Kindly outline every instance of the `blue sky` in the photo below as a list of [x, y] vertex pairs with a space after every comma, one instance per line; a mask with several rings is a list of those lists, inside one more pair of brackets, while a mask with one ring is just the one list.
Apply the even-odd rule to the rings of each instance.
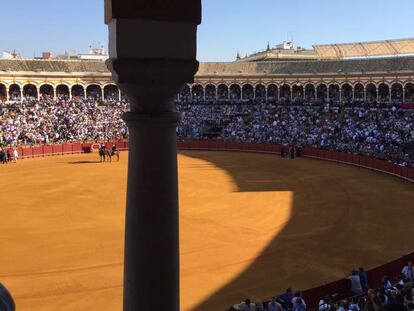
[[[310, 47], [315, 44], [337, 43], [414, 37], [414, 0], [343, 0], [339, 1], [321, 0], [203, 0], [203, 24], [199, 27], [198, 46], [198, 58], [203, 61], [226, 61], [233, 60], [238, 50], [243, 55], [265, 48], [268, 41], [273, 45], [292, 38], [295, 45]], [[10, 1], [2, 0], [0, 26], [2, 34], [0, 42], [0, 50], [11, 50], [15, 49], [25, 57], [31, 57], [35, 54], [40, 55], [42, 51], [50, 51], [54, 54], [61, 54], [67, 49], [85, 53], [90, 43], [107, 45], [107, 29], [103, 22], [103, 0], [18, 0]]]

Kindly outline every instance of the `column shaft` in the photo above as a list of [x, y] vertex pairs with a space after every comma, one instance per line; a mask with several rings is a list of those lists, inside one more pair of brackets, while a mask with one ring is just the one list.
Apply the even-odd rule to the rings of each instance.
[[388, 88], [389, 94], [388, 93], [389, 97], [389, 104], [393, 103], [392, 102], [392, 92], [391, 87]]
[[124, 119], [128, 126], [130, 135], [129, 142], [129, 154], [126, 217], [124, 288], [124, 311], [147, 310], [162, 310], [167, 307], [172, 311], [179, 311], [179, 233], [178, 210], [178, 196], [176, 134], [176, 125], [179, 119], [179, 113], [169, 112], [153, 114], [142, 114], [135, 112], [125, 114]]

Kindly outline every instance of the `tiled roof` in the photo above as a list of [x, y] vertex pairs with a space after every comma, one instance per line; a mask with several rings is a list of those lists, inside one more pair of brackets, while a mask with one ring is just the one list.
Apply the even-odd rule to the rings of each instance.
[[[253, 74], [278, 74], [282, 75], [297, 74], [352, 73], [359, 73], [392, 72], [407, 71], [414, 72], [414, 56], [409, 57], [366, 59], [340, 60], [308, 61], [282, 61], [260, 62], [240, 62], [218, 63], [201, 63], [199, 70], [198, 75]], [[0, 71], [23, 72], [68, 72], [109, 73], [104, 62], [98, 61], [75, 61], [53, 60], [0, 60]]]

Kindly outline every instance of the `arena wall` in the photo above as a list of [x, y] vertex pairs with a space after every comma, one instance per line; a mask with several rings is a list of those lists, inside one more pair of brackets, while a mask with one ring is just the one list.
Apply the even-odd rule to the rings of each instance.
[[[301, 149], [301, 156], [306, 157], [337, 162], [361, 167], [378, 171], [399, 177], [408, 181], [414, 182], [414, 168], [407, 168], [370, 157], [350, 154], [343, 152], [324, 150], [306, 147]], [[280, 154], [281, 146], [276, 144], [259, 144], [235, 142], [213, 141], [182, 141], [178, 143], [178, 148], [184, 150], [213, 150], [236, 151], [244, 151], [266, 153]]]
[[[301, 149], [301, 156], [305, 157], [331, 161], [357, 166], [377, 171], [395, 176], [414, 183], [414, 168], [404, 167], [371, 157], [351, 154], [335, 151], [305, 147]], [[281, 146], [276, 144], [262, 144], [235, 142], [230, 142], [206, 140], [198, 141], [180, 141], [177, 143], [180, 150], [209, 150], [213, 151], [217, 150], [228, 151], [243, 151], [265, 153], [276, 154], [280, 154]], [[29, 158], [90, 152], [98, 143], [75, 143], [71, 144], [67, 144], [47, 145], [18, 147], [17, 150], [20, 158], [24, 159]], [[104, 142], [109, 149], [114, 143], [119, 150], [128, 150], [128, 142], [124, 141], [117, 142]]]

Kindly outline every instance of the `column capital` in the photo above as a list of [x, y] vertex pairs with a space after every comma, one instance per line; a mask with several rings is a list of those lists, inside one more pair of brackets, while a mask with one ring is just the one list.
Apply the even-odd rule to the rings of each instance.
[[174, 111], [173, 98], [181, 89], [185, 83], [192, 83], [199, 66], [196, 56], [196, 39], [197, 27], [196, 23], [158, 20], [126, 19], [122, 17], [118, 19], [113, 19], [108, 23], [109, 33], [109, 58], [106, 62], [108, 68], [113, 75], [113, 79], [122, 91], [127, 94], [131, 104], [131, 111], [151, 113], [166, 111]]

